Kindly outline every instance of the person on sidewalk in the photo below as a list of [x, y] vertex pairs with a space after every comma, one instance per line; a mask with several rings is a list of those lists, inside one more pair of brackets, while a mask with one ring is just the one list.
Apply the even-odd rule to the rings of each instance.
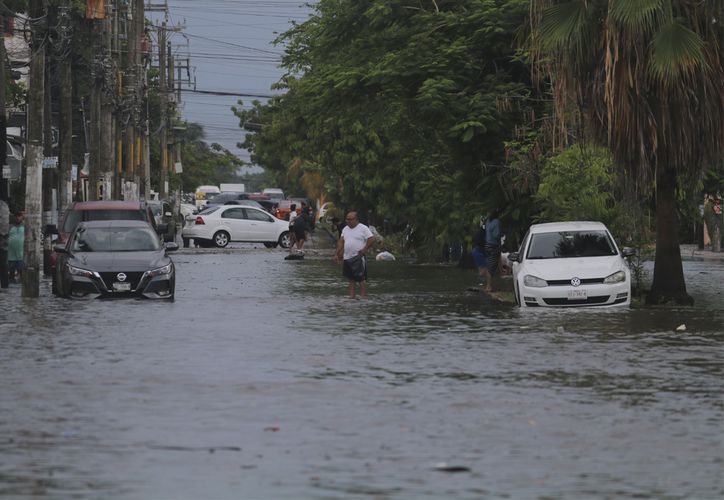
[[13, 225], [10, 227], [8, 235], [8, 271], [10, 280], [15, 280], [16, 274], [19, 282], [21, 278], [24, 267], [24, 242], [25, 236], [24, 215], [21, 211], [15, 214]]
[[304, 255], [304, 245], [307, 239], [307, 235], [310, 230], [310, 225], [308, 212], [305, 203], [302, 203], [301, 211], [298, 216], [294, 219], [293, 232], [296, 243], [296, 253], [300, 255]]
[[479, 285], [487, 287], [491, 281], [491, 277], [487, 267], [487, 261], [485, 253], [485, 232], [486, 228], [484, 216], [481, 216], [479, 226], [472, 240], [472, 255], [475, 265], [478, 269]]
[[0, 288], [8, 288], [8, 235], [10, 227], [10, 214], [8, 205], [5, 200], [0, 199]]
[[500, 261], [501, 251], [501, 246], [503, 234], [500, 219], [499, 221], [500, 209], [497, 208], [492, 211], [487, 220], [485, 226], [485, 254], [487, 265], [486, 285], [484, 291], [489, 293], [493, 291], [492, 286], [492, 278], [497, 274]]
[[294, 227], [294, 222], [298, 215], [296, 211], [296, 204], [292, 203], [290, 206], [289, 221], [289, 231], [290, 235], [289, 250], [290, 255], [295, 248], [296, 242]]
[[359, 284], [361, 298], [366, 296], [367, 267], [366, 256], [369, 249], [373, 246], [375, 239], [374, 235], [366, 225], [360, 223], [357, 212], [352, 211], [346, 215], [346, 224], [337, 243], [337, 248], [334, 258], [335, 262], [343, 261], [343, 275], [348, 281], [349, 298], [356, 298], [356, 285]]

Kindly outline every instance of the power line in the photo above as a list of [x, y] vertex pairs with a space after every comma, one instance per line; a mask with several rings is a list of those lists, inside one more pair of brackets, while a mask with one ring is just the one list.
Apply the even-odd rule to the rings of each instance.
[[255, 94], [241, 93], [231, 92], [215, 91], [192, 89], [183, 89], [182, 87], [181, 91], [183, 92], [200, 94], [211, 95], [223, 96], [246, 97], [271, 98], [281, 94]]

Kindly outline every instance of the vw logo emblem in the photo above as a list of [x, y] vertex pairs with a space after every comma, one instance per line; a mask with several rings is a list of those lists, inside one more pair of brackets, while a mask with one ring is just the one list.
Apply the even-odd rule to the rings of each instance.
[[127, 275], [123, 273], [118, 273], [117, 276], [118, 281], [123, 282], [127, 279]]
[[580, 286], [581, 282], [580, 278], [576, 277], [573, 277], [570, 282], [573, 287], [577, 287]]

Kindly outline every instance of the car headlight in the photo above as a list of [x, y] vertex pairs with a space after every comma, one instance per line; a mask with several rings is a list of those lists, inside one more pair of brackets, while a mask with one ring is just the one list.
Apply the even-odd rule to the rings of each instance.
[[624, 271], [617, 271], [617, 272], [610, 275], [604, 279], [604, 283], [607, 284], [611, 284], [623, 282], [626, 280], [626, 276]]
[[167, 274], [171, 273], [172, 267], [172, 263], [170, 263], [166, 265], [152, 270], [147, 273], [151, 277]]
[[524, 282], [525, 286], [532, 287], [547, 287], [547, 281], [532, 275], [525, 275]]
[[69, 264], [67, 266], [68, 272], [72, 275], [85, 277], [90, 278], [96, 277], [96, 273], [92, 271], [80, 268], [75, 267]]

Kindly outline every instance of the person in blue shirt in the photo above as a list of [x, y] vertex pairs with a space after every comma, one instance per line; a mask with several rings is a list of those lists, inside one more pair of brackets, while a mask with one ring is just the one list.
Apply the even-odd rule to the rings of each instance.
[[21, 212], [15, 214], [14, 224], [10, 227], [8, 235], [8, 271], [10, 279], [15, 280], [16, 272], [18, 280], [20, 279], [24, 268], [24, 248], [25, 230], [23, 222], [24, 216]]
[[472, 239], [472, 255], [475, 265], [478, 269], [479, 279], [481, 285], [486, 285], [490, 283], [490, 276], [487, 269], [487, 260], [485, 254], [485, 217], [481, 215], [479, 227]]
[[486, 281], [485, 292], [492, 292], [492, 277], [496, 275], [499, 265], [501, 253], [501, 243], [503, 235], [501, 223], [499, 219], [500, 213], [500, 209], [496, 208], [490, 214], [487, 219], [485, 226], [485, 253], [487, 264], [488, 275]]

